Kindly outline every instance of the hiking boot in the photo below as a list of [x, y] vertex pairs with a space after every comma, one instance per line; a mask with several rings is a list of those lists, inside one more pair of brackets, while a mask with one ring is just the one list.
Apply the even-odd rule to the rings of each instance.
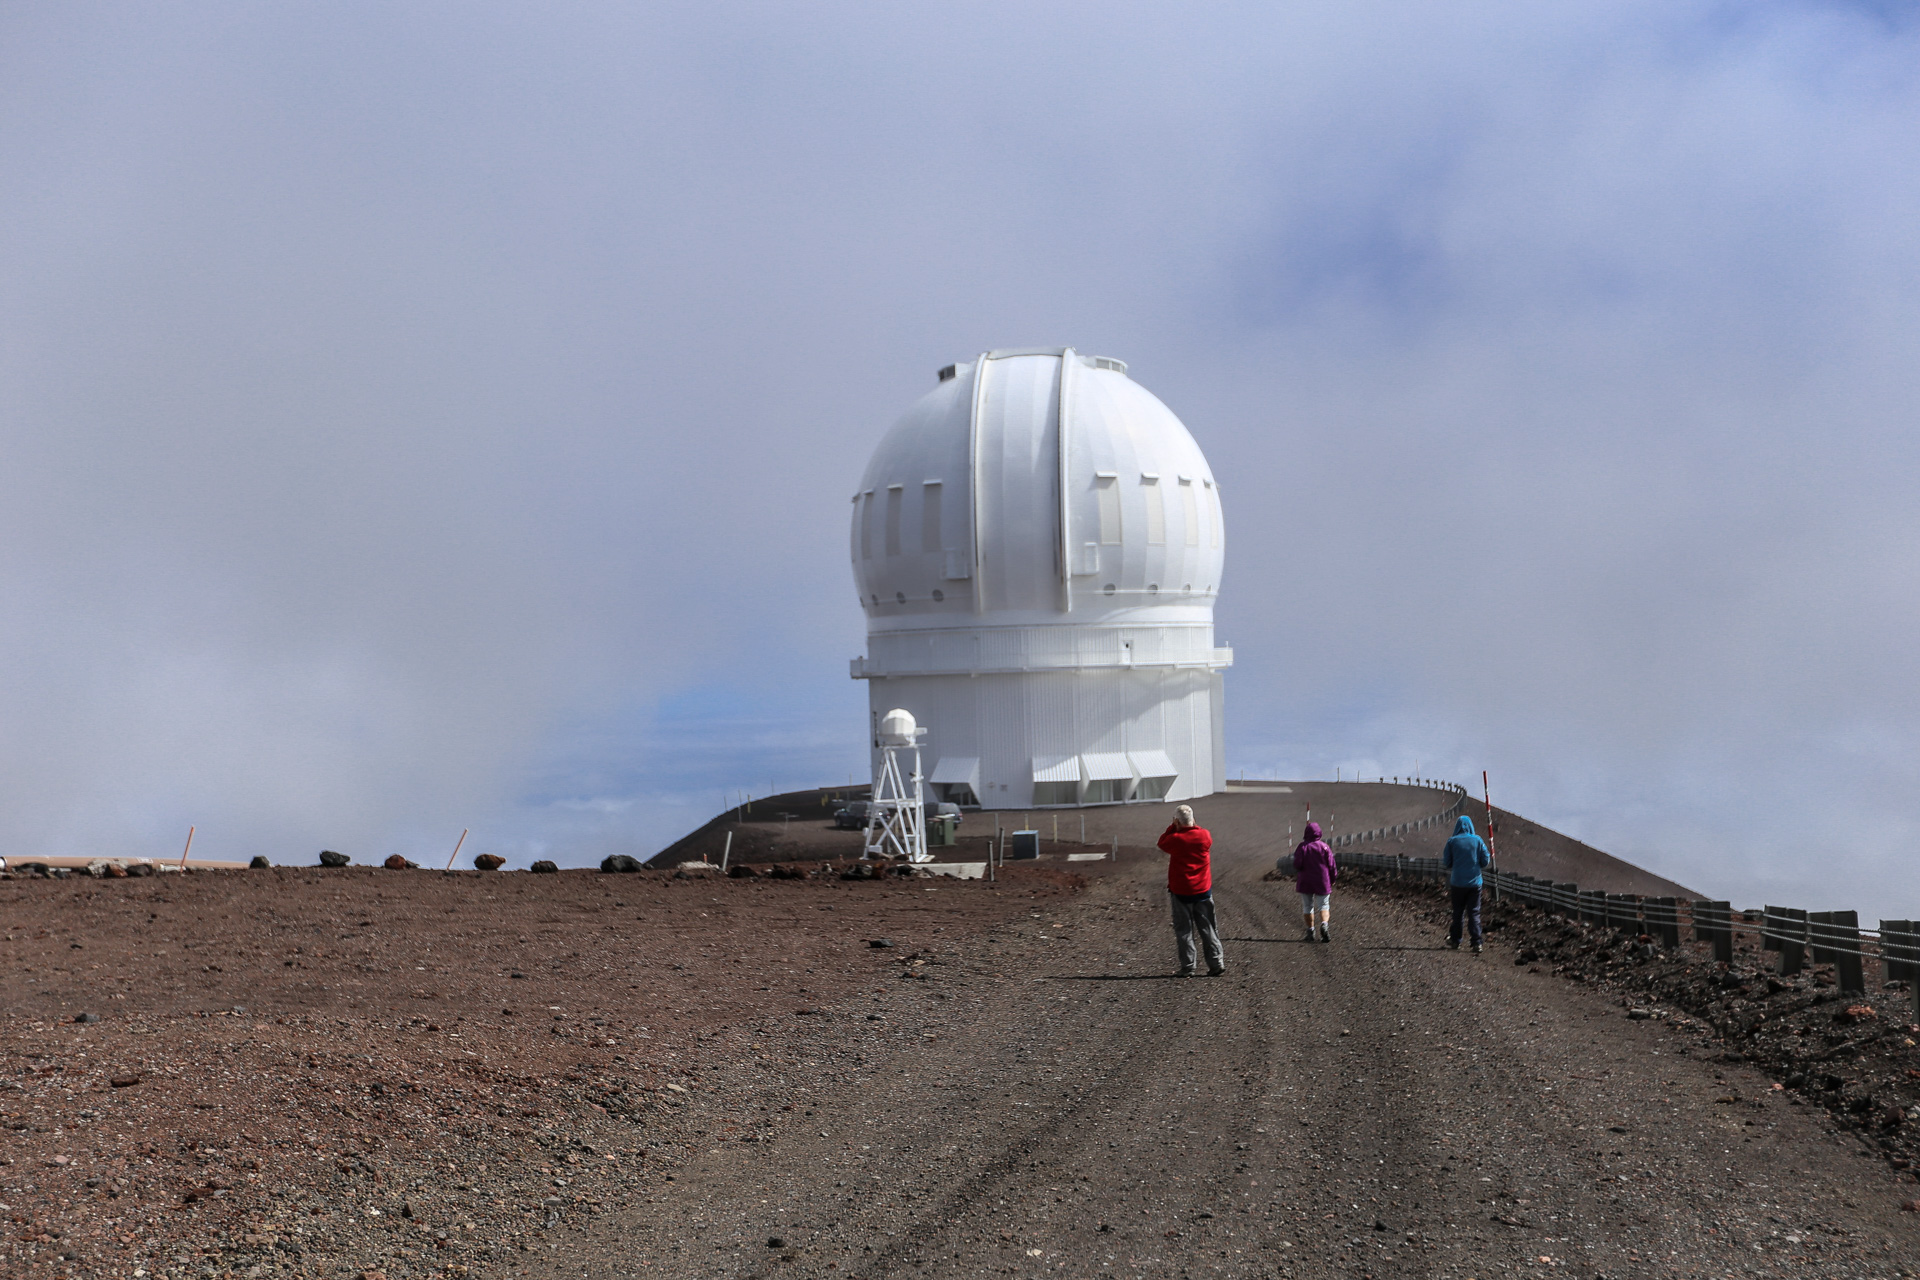
[[1223, 965], [1222, 967], [1210, 969], [1208, 972], [1208, 977], [1218, 977], [1223, 975], [1227, 971]]
[[1191, 968], [1184, 968], [1177, 971], [1177, 977], [1187, 978], [1195, 976], [1195, 970]]
[[1319, 940], [1323, 943], [1331, 943], [1330, 927], [1326, 924], [1319, 925]]
[[1453, 939], [1449, 939], [1447, 943], [1448, 948], [1456, 951], [1459, 949], [1460, 943], [1459, 939], [1455, 938]]
[[1471, 953], [1477, 955], [1481, 954], [1483, 949], [1480, 941], [1477, 940], [1471, 943]]
[[1309, 943], [1316, 941], [1316, 935], [1313, 927], [1308, 927], [1305, 931], [1302, 941]]

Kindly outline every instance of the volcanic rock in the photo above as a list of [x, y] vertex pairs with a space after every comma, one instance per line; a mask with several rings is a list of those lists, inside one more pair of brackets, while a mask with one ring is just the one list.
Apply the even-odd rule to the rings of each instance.
[[351, 860], [347, 855], [333, 851], [322, 851], [319, 855], [320, 866], [335, 868], [348, 866]]
[[540, 860], [534, 862], [529, 869], [534, 873], [545, 874], [557, 873], [558, 866], [550, 860]]
[[627, 873], [636, 872], [641, 869], [641, 863], [630, 855], [620, 854], [612, 854], [603, 859], [600, 869], [603, 873]]
[[473, 860], [476, 868], [483, 871], [492, 871], [497, 870], [505, 864], [505, 859], [497, 855], [489, 854], [479, 854]]
[[148, 877], [154, 875], [154, 870], [151, 864], [137, 862], [129, 865], [126, 872], [131, 878]]
[[271, 864], [265, 856], [261, 855], [255, 855], [249, 862], [249, 869], [269, 869]]
[[744, 863], [730, 865], [727, 875], [731, 878], [759, 878], [760, 874], [749, 865]]
[[392, 870], [417, 869], [417, 865], [398, 854], [387, 856], [382, 865], [385, 869]]

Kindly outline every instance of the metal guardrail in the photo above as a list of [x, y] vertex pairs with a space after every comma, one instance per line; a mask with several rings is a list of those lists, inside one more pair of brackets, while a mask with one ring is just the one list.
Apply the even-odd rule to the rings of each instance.
[[[1813, 912], [1767, 905], [1762, 911], [1734, 911], [1728, 902], [1609, 893], [1488, 868], [1482, 878], [1492, 899], [1508, 899], [1576, 919], [1589, 925], [1646, 937], [1672, 950], [1682, 944], [1682, 930], [1691, 928], [1694, 941], [1712, 944], [1716, 961], [1732, 963], [1735, 927], [1759, 934], [1763, 949], [1780, 953], [1779, 972], [1785, 976], [1802, 971], [1808, 962], [1833, 965], [1839, 990], [1865, 993], [1867, 964], [1878, 963], [1885, 982], [1905, 981], [1920, 1022], [1920, 920], [1880, 920], [1878, 930], [1862, 929], [1854, 911]], [[1384, 872], [1397, 878], [1443, 881], [1448, 877], [1438, 857], [1410, 857], [1352, 851], [1341, 858], [1345, 865]]]
[[[1405, 779], [1408, 784], [1448, 792], [1454, 796], [1453, 803], [1446, 809], [1418, 820], [1331, 837], [1328, 843], [1337, 850], [1372, 841], [1428, 829], [1456, 818], [1469, 799], [1469, 794], [1463, 786], [1424, 779]], [[1400, 783], [1402, 779], [1394, 778], [1394, 783]]]

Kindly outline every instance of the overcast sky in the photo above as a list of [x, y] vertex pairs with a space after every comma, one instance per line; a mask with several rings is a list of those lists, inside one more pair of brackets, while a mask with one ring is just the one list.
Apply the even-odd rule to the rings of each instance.
[[444, 856], [459, 833], [516, 861], [654, 852], [738, 792], [839, 782], [864, 765], [864, 688], [845, 676], [865, 637], [845, 558], [845, 501], [880, 433], [952, 363], [989, 347], [1061, 343], [1119, 358], [1184, 419], [1226, 482], [1229, 771], [1493, 774], [1497, 801], [1719, 897], [1920, 916], [1920, 502], [1920, 165], [1920, 35], [1910, 3], [1007, 4], [725, 5], [5, 5], [0, 19], [0, 852], [175, 855], [191, 822], [205, 857]]

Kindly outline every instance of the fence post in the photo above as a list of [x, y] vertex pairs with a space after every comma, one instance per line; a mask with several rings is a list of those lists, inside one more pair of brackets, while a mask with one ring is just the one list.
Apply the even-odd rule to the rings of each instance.
[[1857, 913], [1853, 911], [1810, 912], [1807, 916], [1813, 960], [1817, 963], [1832, 963], [1835, 967], [1836, 982], [1839, 990], [1864, 993], [1865, 989]]
[[1670, 896], [1646, 899], [1648, 920], [1655, 928], [1648, 931], [1656, 931], [1662, 946], [1668, 949], [1676, 949], [1680, 943], [1678, 899]]
[[1580, 917], [1584, 923], [1605, 925], [1605, 896], [1603, 891], [1590, 890], [1579, 892]]
[[1804, 966], [1805, 941], [1807, 936], [1807, 914], [1804, 910], [1766, 906], [1763, 915], [1763, 945], [1781, 952], [1780, 973], [1784, 975], [1797, 974]]
[[1920, 952], [1916, 952], [1916, 944], [1920, 944], [1920, 922], [1908, 920], [1881, 920], [1880, 925], [1880, 945], [1884, 982], [1906, 981], [1913, 1006], [1915, 1022], [1920, 1022]]
[[[1733, 956], [1733, 942], [1730, 901], [1696, 900], [1692, 904], [1692, 911], [1695, 941], [1712, 942], [1715, 961], [1731, 964]], [[1765, 944], [1767, 949], [1778, 950], [1777, 944], [1769, 940]]]

